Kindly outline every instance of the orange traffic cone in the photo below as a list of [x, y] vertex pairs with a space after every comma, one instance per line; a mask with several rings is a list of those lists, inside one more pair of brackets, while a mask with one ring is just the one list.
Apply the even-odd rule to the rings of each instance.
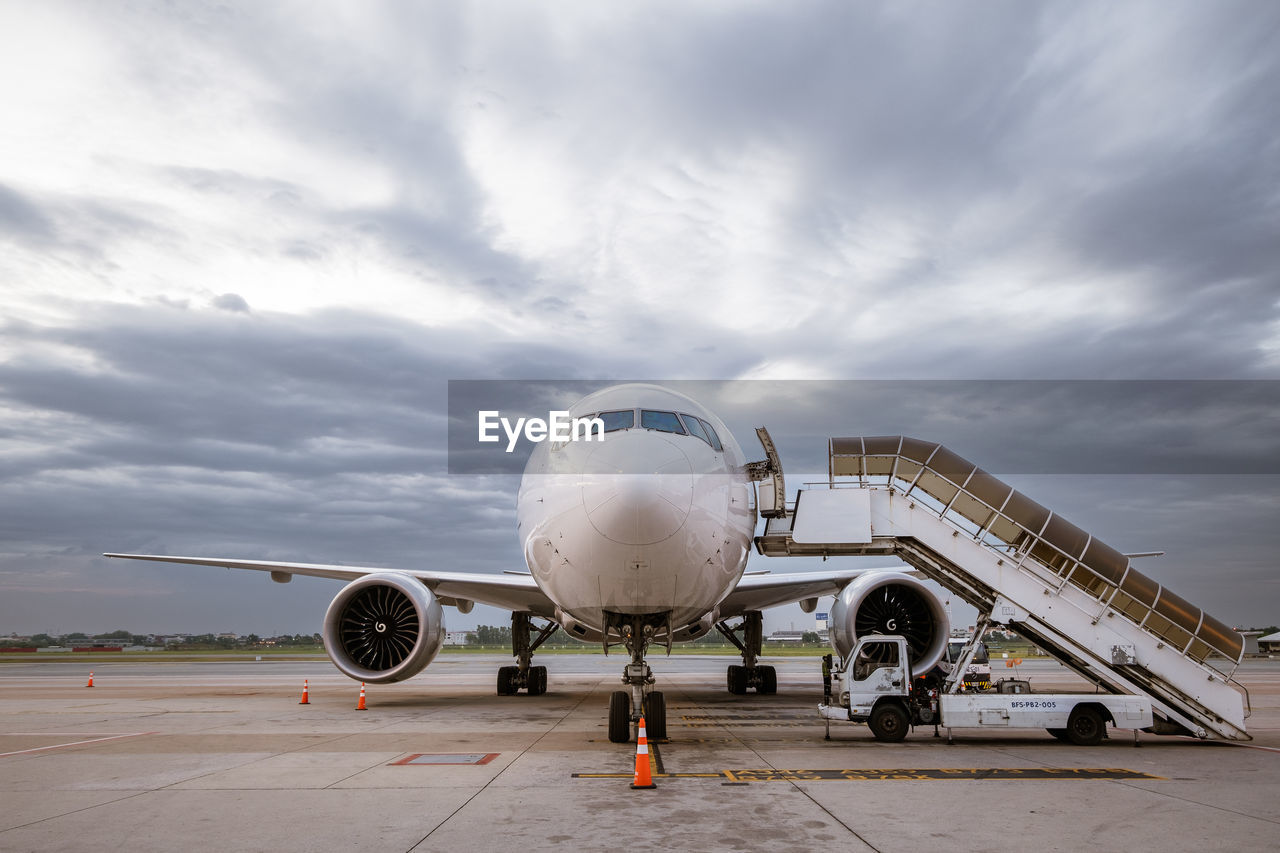
[[634, 780], [630, 787], [634, 789], [649, 789], [657, 787], [652, 780], [649, 758], [649, 751], [644, 717], [640, 718], [639, 725]]
[[308, 693], [309, 683], [307, 679], [304, 679], [304, 687], [301, 699], [299, 704], [305, 705], [309, 703]]
[[358, 704], [355, 710], [360, 710], [362, 711], [367, 710], [366, 703], [366, 698], [365, 683], [362, 681]]
[[94, 674], [91, 670], [86, 687], [90, 688], [94, 687], [93, 678]]

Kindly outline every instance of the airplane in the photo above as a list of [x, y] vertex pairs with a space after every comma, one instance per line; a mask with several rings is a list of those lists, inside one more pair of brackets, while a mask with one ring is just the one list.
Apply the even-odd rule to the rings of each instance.
[[[608, 387], [585, 396], [569, 409], [571, 418], [601, 418], [605, 432], [597, 441], [542, 441], [533, 448], [517, 494], [517, 529], [528, 571], [494, 574], [159, 555], [108, 553], [103, 556], [264, 571], [281, 584], [298, 575], [347, 580], [326, 611], [322, 634], [327, 654], [341, 672], [361, 682], [384, 683], [408, 679], [427, 667], [444, 643], [443, 605], [467, 614], [476, 602], [511, 610], [514, 665], [499, 667], [496, 684], [498, 694], [543, 695], [548, 685], [546, 667], [531, 664], [535, 650], [558, 629], [583, 642], [624, 647], [630, 658], [623, 671], [623, 689], [611, 693], [608, 715], [609, 740], [624, 744], [643, 715], [649, 738], [666, 738], [666, 703], [646, 658], [649, 648], [698, 639], [716, 629], [741, 651], [742, 664], [728, 666], [725, 679], [730, 694], [777, 692], [776, 669], [759, 663], [763, 638], [762, 609], [796, 602], [812, 613], [820, 596], [836, 595], [830, 614], [832, 644], [843, 658], [863, 633], [905, 634], [911, 643], [914, 669], [925, 672], [944, 655], [949, 629], [946, 609], [935, 594], [904, 567], [893, 569], [842, 569], [780, 574], [745, 571], [758, 516], [785, 513], [782, 471], [767, 430], [757, 430], [768, 458], [751, 463], [722, 419], [688, 396], [656, 385], [630, 383]], [[754, 485], [767, 480], [773, 489], [761, 488], [758, 503]]]

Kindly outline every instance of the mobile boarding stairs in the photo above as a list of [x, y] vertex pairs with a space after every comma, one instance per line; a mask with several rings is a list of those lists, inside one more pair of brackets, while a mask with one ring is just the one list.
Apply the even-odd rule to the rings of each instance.
[[1128, 557], [940, 445], [903, 436], [834, 438], [829, 441], [829, 482], [799, 490], [793, 510], [786, 507], [782, 472], [767, 432], [760, 431], [769, 459], [760, 465], [760, 506], [767, 527], [754, 543], [762, 555], [893, 555], [980, 610], [981, 620], [1009, 627], [1106, 692], [1147, 696], [1152, 702], [1156, 733], [1249, 740], [1244, 724], [1250, 708], [1247, 690], [1233, 678], [1245, 650], [1241, 635], [1133, 568]]

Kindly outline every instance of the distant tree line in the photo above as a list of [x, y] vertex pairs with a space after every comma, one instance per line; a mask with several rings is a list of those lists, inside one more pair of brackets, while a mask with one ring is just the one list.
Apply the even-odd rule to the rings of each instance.
[[[164, 643], [165, 647], [186, 650], [237, 649], [260, 649], [278, 647], [314, 647], [322, 644], [322, 637], [318, 633], [309, 635], [295, 634], [262, 638], [256, 634], [241, 636], [207, 634], [176, 637]], [[155, 635], [142, 635], [123, 630], [91, 635], [81, 632], [73, 632], [62, 635], [39, 633], [23, 639], [23, 644], [38, 648], [46, 648], [52, 646], [73, 646], [104, 642], [124, 646], [133, 645], [137, 646], [160, 645], [160, 638]], [[0, 646], [7, 641], [0, 638]]]
[[303, 647], [310, 648], [321, 646], [323, 642], [321, 635], [317, 633], [309, 635], [281, 635], [273, 637], [262, 638], [254, 633], [243, 637], [232, 637], [209, 634], [191, 636], [184, 640], [167, 643], [166, 648], [180, 650], [228, 650], [237, 649], [260, 650], [275, 648], [296, 648]]

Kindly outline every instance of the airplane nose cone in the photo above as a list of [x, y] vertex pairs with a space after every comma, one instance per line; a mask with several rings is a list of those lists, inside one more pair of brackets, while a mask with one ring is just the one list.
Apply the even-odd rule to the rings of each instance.
[[679, 447], [658, 433], [631, 432], [611, 437], [594, 451], [584, 464], [582, 493], [584, 508], [592, 524], [599, 533], [616, 542], [628, 545], [645, 545], [659, 542], [675, 534], [686, 521], [692, 502], [693, 481], [690, 463]]

